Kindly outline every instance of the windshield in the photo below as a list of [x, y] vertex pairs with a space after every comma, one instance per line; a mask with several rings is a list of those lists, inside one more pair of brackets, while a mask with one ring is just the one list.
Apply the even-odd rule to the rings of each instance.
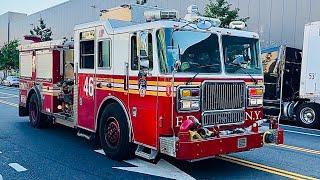
[[173, 29], [167, 28], [165, 29], [161, 29], [157, 31], [158, 54], [160, 61], [160, 69], [162, 73], [171, 73], [173, 69], [173, 65], [176, 59], [180, 59], [181, 63], [181, 67], [178, 72], [212, 73], [217, 73], [221, 72], [221, 62], [220, 58], [218, 36], [215, 34], [205, 32], [185, 31], [173, 31]]
[[226, 73], [235, 74], [244, 74], [248, 73], [253, 74], [262, 74], [262, 66], [259, 60], [259, 50], [258, 41], [257, 39], [241, 37], [229, 36], [222, 36], [225, 68]]

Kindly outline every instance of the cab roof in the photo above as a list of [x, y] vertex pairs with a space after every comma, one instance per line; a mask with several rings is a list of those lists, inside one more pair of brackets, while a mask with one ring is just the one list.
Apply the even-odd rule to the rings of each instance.
[[[77, 25], [75, 26], [74, 30], [81, 30], [98, 26], [104, 26], [107, 33], [112, 35], [117, 34], [127, 33], [139, 31], [144, 30], [152, 29], [171, 28], [175, 28], [184, 27], [184, 29], [189, 29], [191, 30], [195, 29], [187, 26], [184, 26], [189, 22], [184, 22], [176, 20], [162, 20], [149, 22], [139, 23], [127, 21], [115, 20], [107, 20], [103, 21], [98, 21]], [[233, 29], [214, 27], [209, 28], [211, 29], [206, 30], [202, 30], [197, 28], [196, 31], [208, 32], [212, 32], [224, 35], [227, 35], [243, 37], [254, 38], [258, 39], [259, 37], [258, 33], [246, 31]], [[196, 28], [196, 24], [192, 24], [190, 25]]]

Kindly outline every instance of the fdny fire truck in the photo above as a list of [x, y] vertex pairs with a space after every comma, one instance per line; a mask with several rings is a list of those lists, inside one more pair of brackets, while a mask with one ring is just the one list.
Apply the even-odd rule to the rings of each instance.
[[[279, 128], [277, 118], [263, 120], [263, 101], [264, 85], [260, 53], [259, 38], [257, 34], [236, 29], [244, 25], [240, 22], [234, 22], [229, 25], [235, 29], [218, 28], [219, 20], [199, 17], [195, 6], [190, 6], [186, 18], [178, 18], [178, 11], [171, 10], [152, 9], [141, 13], [144, 19], [140, 21], [130, 13], [137, 6], [124, 6], [117, 9], [105, 11], [102, 20], [76, 26], [74, 30], [74, 41], [59, 40], [27, 44], [20, 47], [20, 68], [21, 74], [19, 112], [19, 116], [29, 116], [31, 125], [36, 128], [45, 127], [49, 124], [61, 124], [78, 130], [78, 135], [100, 143], [106, 154], [113, 159], [120, 160], [129, 158], [135, 155], [151, 160], [155, 159], [159, 153], [168, 155], [180, 160], [194, 161], [213, 157], [217, 155], [245, 151], [261, 147], [266, 143], [283, 144], [283, 130]], [[118, 13], [123, 16], [117, 19], [113, 12], [122, 10], [126, 12]]]

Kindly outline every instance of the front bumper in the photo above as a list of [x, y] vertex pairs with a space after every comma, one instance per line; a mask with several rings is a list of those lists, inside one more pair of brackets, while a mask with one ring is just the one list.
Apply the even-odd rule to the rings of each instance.
[[[272, 133], [274, 136], [274, 144], [283, 144], [283, 129], [269, 129], [267, 130], [262, 130], [258, 132], [252, 132], [240, 134], [229, 135], [217, 137], [212, 138], [192, 141], [181, 141], [182, 138], [179, 137], [179, 140], [176, 145], [176, 158], [182, 160], [187, 160], [192, 161], [204, 159], [212, 157], [217, 155], [233, 153], [238, 152], [247, 151], [251, 149], [263, 147], [264, 143], [264, 136], [266, 132]], [[181, 134], [178, 136], [190, 136], [185, 134]]]

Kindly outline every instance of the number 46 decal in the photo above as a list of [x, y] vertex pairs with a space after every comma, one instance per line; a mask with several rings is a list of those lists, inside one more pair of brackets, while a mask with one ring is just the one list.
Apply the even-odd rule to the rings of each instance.
[[85, 79], [83, 89], [84, 87], [83, 91], [85, 92], [86, 96], [93, 96], [94, 94], [94, 81], [93, 77], [86, 77]]

